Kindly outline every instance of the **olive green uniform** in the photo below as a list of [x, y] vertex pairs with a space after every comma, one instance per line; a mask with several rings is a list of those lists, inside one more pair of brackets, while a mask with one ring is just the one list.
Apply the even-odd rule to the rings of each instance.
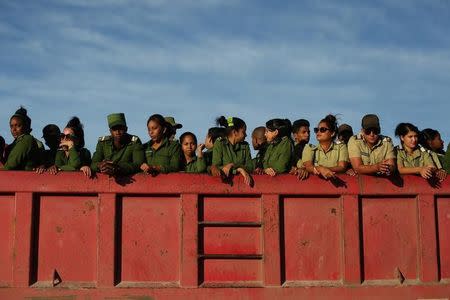
[[292, 163], [292, 159], [294, 148], [293, 142], [286, 136], [280, 139], [277, 139], [269, 144], [265, 153], [263, 161], [263, 169], [270, 168], [274, 169], [278, 173], [284, 173], [290, 171]]
[[55, 165], [56, 153], [57, 155], [58, 150], [54, 150], [48, 149], [49, 150], [45, 150], [43, 156], [44, 156], [44, 160], [43, 160], [45, 167], [49, 167]]
[[264, 161], [264, 157], [269, 144], [265, 143], [261, 145], [259, 150], [258, 151], [258, 152], [253, 160], [253, 168], [255, 169], [259, 168], [261, 169], [265, 167], [263, 165]]
[[300, 167], [303, 165], [302, 156], [304, 148], [307, 144], [306, 142], [299, 142], [301, 143], [296, 143], [294, 146], [293, 162], [292, 163], [293, 166], [298, 165], [296, 166]]
[[36, 139], [32, 135], [28, 134], [23, 134], [15, 139], [12, 144], [8, 145], [5, 152], [7, 156], [3, 169], [8, 170], [25, 170], [29, 171], [31, 170], [40, 164], [42, 157], [41, 158], [42, 148], [40, 149]]
[[91, 155], [89, 150], [85, 148], [80, 149], [79, 151], [73, 147], [69, 151], [67, 157], [64, 150], [58, 150], [56, 156], [55, 160], [55, 164], [59, 170], [66, 171], [74, 171], [78, 170], [83, 166], [91, 166]]
[[307, 144], [304, 148], [302, 156], [302, 162], [311, 161], [314, 166], [321, 166], [329, 168], [337, 167], [339, 162], [349, 162], [349, 156], [346, 144], [341, 143], [337, 143], [333, 142], [330, 147], [327, 151], [323, 150], [320, 145], [314, 146], [316, 145]]
[[214, 142], [212, 164], [220, 168], [230, 163], [234, 163], [234, 167], [231, 170], [233, 174], [236, 174], [238, 168], [243, 168], [249, 173], [253, 171], [253, 163], [251, 157], [249, 144], [244, 141], [240, 143], [233, 145], [229, 142], [227, 138], [219, 138]]
[[205, 173], [207, 169], [206, 162], [204, 158], [199, 158], [196, 156], [192, 158], [194, 159], [186, 164], [184, 169], [186, 173]]
[[394, 148], [391, 138], [384, 136], [380, 135], [379, 139], [372, 149], [369, 148], [362, 135], [358, 134], [351, 137], [348, 143], [348, 150], [349, 158], [355, 158], [360, 157], [364, 165], [373, 165], [381, 162], [387, 159], [396, 159]]
[[145, 154], [145, 159], [146, 163], [150, 166], [160, 166], [161, 173], [179, 172], [181, 165], [180, 161], [181, 157], [181, 147], [179, 143], [174, 141], [170, 141], [168, 138], [164, 138], [160, 147], [156, 150], [152, 148], [153, 143], [152, 141], [146, 142], [143, 146]]
[[126, 142], [121, 149], [116, 149], [114, 146], [114, 140], [112, 136], [104, 136], [99, 138], [92, 160], [91, 169], [95, 172], [99, 171], [97, 164], [103, 161], [111, 161], [119, 166], [121, 174], [127, 175], [139, 172], [140, 170], [140, 166], [144, 161], [144, 154], [142, 148], [142, 143], [138, 137], [126, 134], [129, 135]]

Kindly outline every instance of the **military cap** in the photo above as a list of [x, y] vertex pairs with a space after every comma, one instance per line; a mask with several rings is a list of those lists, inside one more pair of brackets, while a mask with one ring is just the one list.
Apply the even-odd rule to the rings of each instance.
[[183, 125], [181, 124], [176, 123], [175, 119], [173, 118], [175, 117], [167, 116], [169, 117], [164, 117], [165, 121], [171, 125], [174, 129], [178, 129], [182, 128]]
[[62, 133], [61, 132], [58, 126], [54, 124], [49, 124], [45, 126], [42, 131], [43, 135], [42, 137], [44, 138], [50, 136], [58, 136]]
[[375, 128], [380, 129], [379, 119], [377, 115], [373, 114], [366, 114], [362, 119], [362, 128], [364, 129]]
[[338, 128], [338, 134], [340, 134], [344, 132], [349, 132], [353, 133], [353, 130], [351, 126], [347, 124], [341, 124]]
[[108, 124], [109, 128], [120, 125], [122, 126], [126, 126], [126, 121], [124, 113], [114, 113], [107, 116]]

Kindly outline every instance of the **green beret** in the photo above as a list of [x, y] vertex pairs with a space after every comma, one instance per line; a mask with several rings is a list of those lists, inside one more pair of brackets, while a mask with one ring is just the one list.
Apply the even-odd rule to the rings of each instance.
[[109, 128], [120, 125], [125, 126], [126, 126], [126, 122], [124, 113], [114, 113], [107, 116], [108, 124]]

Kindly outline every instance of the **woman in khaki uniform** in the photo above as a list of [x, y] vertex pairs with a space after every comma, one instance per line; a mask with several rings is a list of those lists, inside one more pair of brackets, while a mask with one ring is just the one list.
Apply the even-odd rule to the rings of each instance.
[[345, 173], [349, 162], [348, 150], [346, 144], [339, 144], [335, 143], [338, 128], [337, 126], [336, 117], [332, 115], [328, 115], [318, 123], [318, 127], [314, 128], [318, 142], [318, 146], [306, 145], [303, 151], [302, 158], [303, 163], [307, 171], [312, 174], [320, 176], [326, 179], [328, 179], [336, 177], [336, 173]]
[[401, 146], [397, 148], [397, 166], [400, 174], [417, 174], [426, 179], [436, 176], [441, 181], [445, 179], [446, 173], [443, 169], [437, 168], [430, 154], [426, 150], [425, 148], [419, 146], [418, 142], [419, 136], [419, 131], [417, 127], [409, 123], [401, 123], [396, 126], [395, 135], [399, 137], [401, 142]]

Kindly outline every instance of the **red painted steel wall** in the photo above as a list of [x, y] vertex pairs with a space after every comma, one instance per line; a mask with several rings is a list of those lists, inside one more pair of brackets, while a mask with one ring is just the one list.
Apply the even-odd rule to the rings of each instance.
[[391, 180], [383, 178], [342, 176], [340, 182], [334, 183], [315, 178], [300, 182], [291, 176], [255, 176], [255, 187], [248, 187], [237, 177], [231, 185], [205, 175], [173, 174], [154, 177], [141, 175], [119, 180], [101, 175], [91, 181], [78, 173], [67, 173], [38, 175], [30, 172], [0, 172], [0, 299], [28, 298], [107, 299], [167, 299], [274, 298], [297, 299], [302, 296], [311, 299], [330, 298], [345, 299], [354, 298], [413, 299], [448, 298], [450, 291], [450, 178], [437, 187], [418, 177], [408, 176]]

